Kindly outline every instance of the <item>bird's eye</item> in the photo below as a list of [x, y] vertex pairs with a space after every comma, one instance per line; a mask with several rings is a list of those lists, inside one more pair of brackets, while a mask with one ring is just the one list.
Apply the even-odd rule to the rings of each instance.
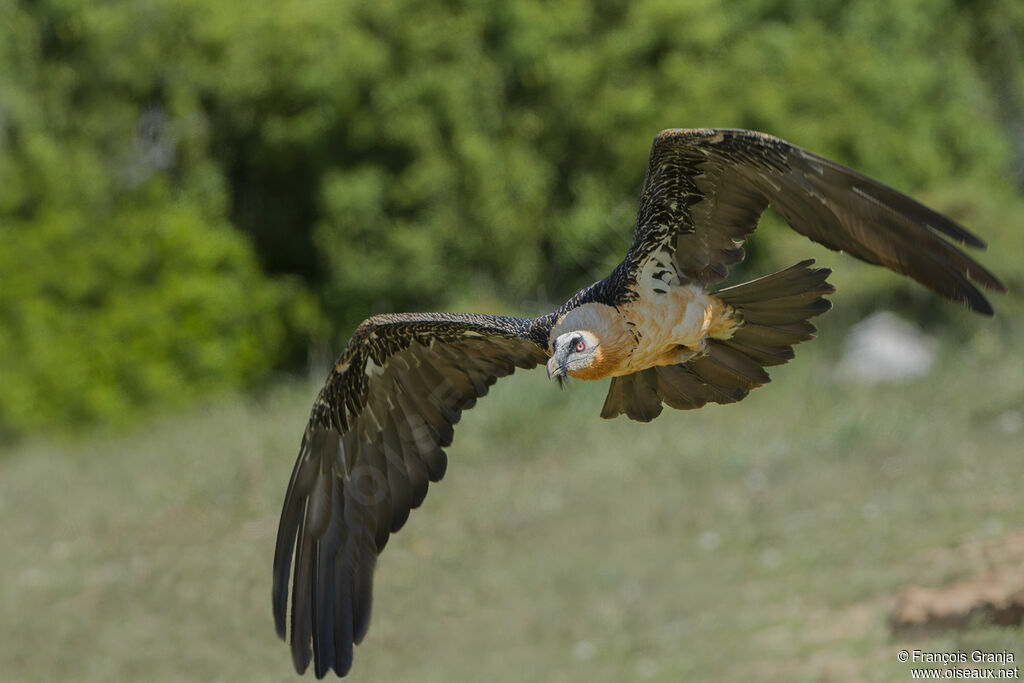
[[577, 340], [573, 349], [577, 352], [581, 352], [585, 350], [586, 346], [583, 340]]

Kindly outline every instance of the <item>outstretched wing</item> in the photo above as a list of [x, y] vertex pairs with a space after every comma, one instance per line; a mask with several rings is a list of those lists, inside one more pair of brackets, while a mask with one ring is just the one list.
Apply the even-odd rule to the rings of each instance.
[[516, 367], [533, 368], [547, 358], [546, 350], [526, 337], [532, 320], [468, 314], [403, 314], [371, 317], [358, 328], [318, 396], [302, 441], [282, 510], [273, 568], [273, 609], [278, 634], [285, 639], [289, 580], [293, 560], [290, 637], [294, 666], [302, 674], [313, 657], [317, 678], [333, 667], [342, 677], [350, 669], [354, 647], [368, 631], [374, 564], [390, 535], [404, 524], [411, 509], [421, 504], [430, 482], [442, 479], [448, 462], [442, 448], [451, 444], [454, 424], [498, 378], [512, 373]]
[[794, 230], [825, 246], [909, 276], [943, 296], [985, 314], [992, 314], [991, 306], [976, 285], [1004, 293], [1005, 287], [989, 272], [946, 239], [984, 249], [984, 243], [955, 222], [900, 193], [861, 174], [774, 137], [753, 131], [712, 129], [664, 130], [655, 139], [641, 196], [637, 225], [625, 266], [635, 282], [647, 266], [654, 265], [653, 274], [665, 278], [669, 258], [677, 276], [704, 283], [718, 282], [726, 277], [729, 266], [743, 260], [743, 241], [755, 228], [761, 214], [770, 203]]

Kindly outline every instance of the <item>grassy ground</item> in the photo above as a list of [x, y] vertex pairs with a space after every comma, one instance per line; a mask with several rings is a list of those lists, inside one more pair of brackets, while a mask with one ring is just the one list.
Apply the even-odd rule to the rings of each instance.
[[[840, 335], [825, 328], [823, 338], [801, 348], [797, 362], [774, 370], [775, 381], [738, 405], [664, 414], [650, 425], [597, 419], [603, 387], [577, 382], [561, 393], [538, 370], [505, 380], [463, 420], [451, 451], [449, 474], [389, 545], [378, 566], [374, 620], [367, 641], [357, 649], [353, 681], [909, 680], [909, 665], [897, 662], [897, 650], [1009, 649], [1024, 660], [1024, 636], [1019, 629], [989, 629], [909, 643], [892, 639], [886, 621], [892, 598], [907, 583], [941, 584], [968, 571], [948, 548], [1024, 528], [1021, 483], [1024, 479], [1024, 355], [1012, 336], [983, 332], [962, 343], [943, 346], [941, 368], [926, 379], [874, 388], [835, 382], [831, 369]], [[0, 458], [0, 666], [4, 680], [293, 681], [288, 651], [273, 633], [269, 601], [272, 548], [280, 503], [315, 387], [287, 381], [260, 400], [226, 400], [194, 414], [152, 422], [125, 436], [91, 436], [74, 445], [34, 442]]]

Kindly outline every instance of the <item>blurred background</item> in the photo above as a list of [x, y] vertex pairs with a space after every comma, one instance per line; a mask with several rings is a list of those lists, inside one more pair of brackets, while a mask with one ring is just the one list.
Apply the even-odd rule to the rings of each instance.
[[[538, 372], [506, 380], [460, 424], [448, 475], [390, 544], [378, 567], [374, 625], [356, 655], [354, 680], [889, 680], [910, 675], [896, 657], [899, 647], [1008, 649], [1024, 660], [1020, 626], [994, 627], [992, 614], [974, 612], [959, 627], [902, 629], [895, 611], [909, 586], [954, 587], [1024, 576], [1024, 552], [1009, 551], [1024, 520], [1019, 492], [1024, 476], [1024, 301], [1024, 5], [1016, 0], [615, 1], [505, 2], [283, 0], [242, 6], [209, 0], [0, 0], [0, 666], [6, 680], [291, 680], [289, 653], [274, 635], [270, 614], [270, 561], [279, 508], [311, 400], [355, 324], [372, 313], [407, 310], [464, 310], [539, 315], [608, 272], [626, 253], [651, 140], [662, 128], [710, 126], [761, 129], [878, 178], [960, 221], [991, 245], [979, 259], [1009, 286], [993, 320], [974, 315], [901, 278], [814, 246], [767, 214], [733, 282], [770, 272], [811, 255], [835, 269], [836, 309], [820, 320], [821, 336], [740, 405], [667, 413], [649, 425], [597, 419], [605, 387], [577, 383], [560, 393]], [[882, 309], [930, 360], [911, 376], [861, 377], [850, 347], [860, 321]]]

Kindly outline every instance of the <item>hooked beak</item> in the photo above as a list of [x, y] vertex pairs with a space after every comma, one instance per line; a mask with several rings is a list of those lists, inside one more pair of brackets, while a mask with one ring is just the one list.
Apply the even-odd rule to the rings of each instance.
[[547, 362], [547, 372], [549, 379], [560, 378], [566, 374], [566, 368], [562, 363], [562, 359], [557, 355], [553, 355]]

